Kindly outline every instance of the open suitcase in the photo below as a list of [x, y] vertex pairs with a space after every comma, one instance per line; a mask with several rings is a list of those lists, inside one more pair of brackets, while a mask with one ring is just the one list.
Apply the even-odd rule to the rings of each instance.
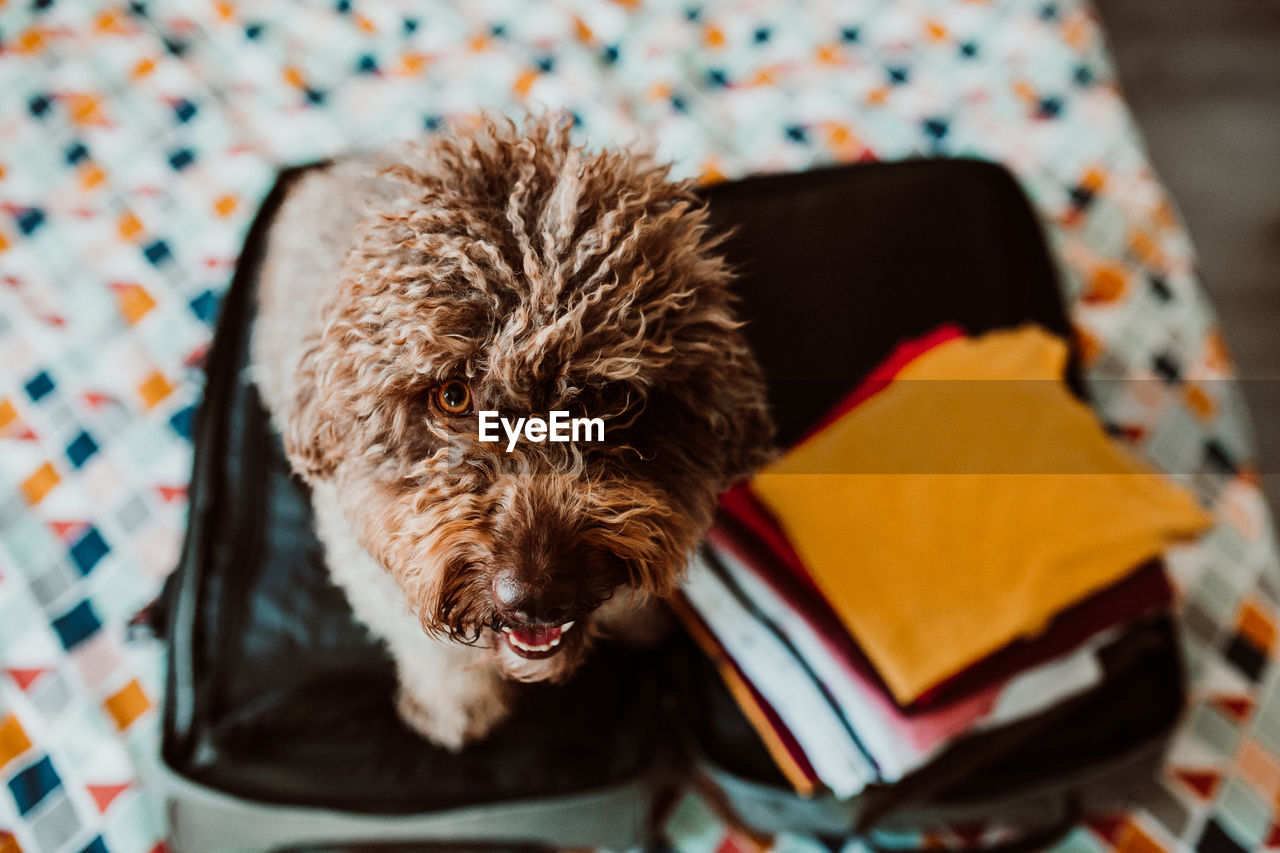
[[[690, 768], [714, 784], [726, 809], [754, 829], [841, 833], [927, 818], [976, 819], [1003, 814], [1045, 831], [1063, 825], [1087, 780], [1153, 752], [1179, 712], [1182, 694], [1175, 642], [1166, 619], [1130, 632], [1104, 654], [1108, 676], [1099, 688], [1041, 717], [972, 739], [902, 783], [843, 802], [801, 798], [786, 788], [761, 744], [700, 654], [682, 637], [649, 654], [608, 647], [569, 686], [530, 688], [517, 717], [487, 742], [456, 756], [434, 749], [400, 726], [392, 708], [393, 671], [389, 659], [353, 620], [342, 596], [325, 578], [305, 488], [292, 477], [244, 368], [256, 275], [271, 220], [290, 177], [287, 173], [258, 216], [223, 306], [198, 422], [189, 529], [180, 564], [167, 587], [161, 611], [170, 652], [162, 749], [173, 847], [177, 851], [413, 842], [625, 847], [649, 838], [653, 803]], [[953, 320], [973, 333], [1032, 320], [1066, 336], [1069, 330], [1037, 221], [1010, 176], [997, 166], [967, 161], [917, 161], [757, 178], [708, 190], [715, 224], [737, 229], [725, 248], [739, 269], [746, 330], [768, 378], [781, 443], [791, 443], [899, 341]]]

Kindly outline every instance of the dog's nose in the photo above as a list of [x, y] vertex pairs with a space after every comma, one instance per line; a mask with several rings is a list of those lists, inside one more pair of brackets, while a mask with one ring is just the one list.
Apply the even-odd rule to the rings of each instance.
[[575, 605], [575, 593], [572, 585], [562, 579], [544, 578], [537, 582], [529, 582], [512, 570], [504, 570], [497, 573], [493, 579], [492, 590], [495, 603], [505, 618], [524, 623], [537, 623], [559, 625], [569, 618]]

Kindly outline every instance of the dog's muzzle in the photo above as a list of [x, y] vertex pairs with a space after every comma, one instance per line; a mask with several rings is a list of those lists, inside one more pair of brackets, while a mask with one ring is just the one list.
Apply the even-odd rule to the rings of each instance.
[[590, 601], [574, 578], [566, 574], [543, 574], [532, 581], [511, 568], [497, 573], [493, 579], [491, 588], [500, 631], [507, 645], [515, 654], [528, 659], [538, 659], [550, 657], [564, 650], [575, 639], [570, 633], [576, 624], [586, 619], [600, 602], [594, 596]]
[[519, 656], [529, 659], [540, 659], [550, 657], [558, 653], [562, 647], [562, 642], [566, 640], [566, 634], [575, 626], [575, 621], [569, 621], [556, 626], [542, 625], [524, 625], [517, 627], [505, 626], [500, 630], [508, 647]]

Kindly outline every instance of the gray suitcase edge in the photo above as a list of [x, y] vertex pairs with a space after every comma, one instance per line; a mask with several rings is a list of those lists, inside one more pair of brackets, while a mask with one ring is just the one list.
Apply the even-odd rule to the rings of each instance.
[[650, 833], [651, 807], [654, 797], [654, 779], [646, 776], [623, 784], [580, 794], [464, 807], [414, 815], [381, 815], [255, 802], [205, 786], [180, 775], [159, 761], [146, 772], [152, 787], [163, 798], [170, 848], [177, 853], [219, 853], [223, 851], [264, 851], [284, 847], [295, 848], [307, 845], [388, 842], [454, 842], [544, 844], [559, 847], [598, 847], [624, 849], [645, 843]]
[[[1002, 799], [953, 804], [912, 804], [896, 810], [876, 822], [873, 833], [878, 836], [913, 832], [923, 828], [979, 820], [992, 823], [1012, 822], [1028, 833], [1069, 820], [1081, 809], [1097, 811], [1131, 802], [1138, 791], [1155, 784], [1169, 741], [1163, 736], [1138, 744], [1078, 774], [1056, 778], [1052, 783], [1029, 787]], [[695, 754], [696, 773], [711, 783], [721, 796], [724, 805], [747, 829], [764, 834], [802, 831], [823, 835], [853, 834], [864, 804], [858, 796], [844, 801], [826, 793], [807, 798], [791, 790], [751, 781], [719, 766], [701, 754]]]

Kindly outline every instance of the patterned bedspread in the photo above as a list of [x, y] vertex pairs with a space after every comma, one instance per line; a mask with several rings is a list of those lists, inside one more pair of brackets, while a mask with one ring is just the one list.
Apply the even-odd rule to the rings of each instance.
[[[1135, 793], [1130, 812], [1092, 816], [1063, 843], [1070, 850], [1249, 849], [1280, 844], [1280, 710], [1275, 648], [1280, 567], [1224, 345], [1195, 276], [1193, 253], [1173, 207], [1152, 173], [1119, 92], [1095, 14], [1082, 0], [725, 0], [566, 0], [537, 4], [483, 0], [330, 0], [323, 2], [176, 0], [126, 3], [9, 0], [0, 10], [0, 851], [148, 851], [161, 842], [160, 812], [137, 781], [157, 742], [161, 655], [153, 642], [127, 640], [126, 623], [154, 594], [175, 557], [184, 523], [191, 418], [200, 390], [199, 364], [246, 227], [279, 166], [433, 130], [448, 116], [532, 104], [568, 110], [592, 144], [646, 142], [704, 181], [839, 162], [931, 155], [993, 159], [1012, 167], [1039, 210], [1062, 268], [1099, 410], [1154, 462], [1194, 487], [1218, 520], [1204, 544], [1174, 554], [1194, 696], [1162, 777]], [[727, 828], [706, 801], [690, 794], [674, 811], [668, 826], [672, 846], [690, 853], [759, 845]], [[786, 837], [772, 843], [786, 849], [833, 849], [812, 839]], [[974, 840], [943, 830], [925, 837], [942, 844]]]

